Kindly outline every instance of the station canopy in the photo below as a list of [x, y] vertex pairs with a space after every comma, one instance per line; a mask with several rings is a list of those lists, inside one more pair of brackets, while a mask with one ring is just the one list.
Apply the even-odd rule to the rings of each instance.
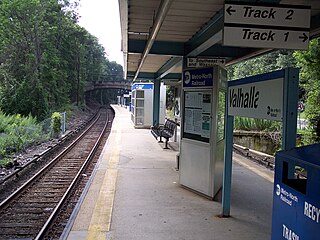
[[[275, 48], [268, 48], [225, 46], [222, 44], [223, 36], [225, 4], [257, 4], [256, 1], [238, 1], [226, 2], [222, 0], [119, 0], [122, 37], [122, 50], [124, 54], [124, 69], [125, 79], [132, 80], [146, 79], [151, 80], [160, 79], [177, 80], [181, 79], [182, 65], [183, 57], [223, 58], [226, 66], [273, 50]], [[311, 17], [309, 35], [310, 39], [317, 37], [320, 33], [320, 0], [285, 0], [283, 1], [259, 1], [259, 4], [279, 4], [299, 6], [302, 5], [311, 7]], [[268, 13], [271, 18], [273, 13]], [[306, 40], [302, 36], [302, 41]]]

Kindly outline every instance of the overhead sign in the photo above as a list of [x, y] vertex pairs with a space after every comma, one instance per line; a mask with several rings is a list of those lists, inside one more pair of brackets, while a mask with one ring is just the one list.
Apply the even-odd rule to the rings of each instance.
[[247, 24], [253, 25], [272, 26], [292, 27], [299, 28], [310, 28], [310, 23], [311, 11], [310, 7], [306, 6], [283, 5], [265, 6], [255, 5], [225, 4], [224, 23]]
[[262, 48], [271, 48], [294, 49], [298, 49], [303, 50], [308, 48], [309, 41], [309, 32], [307, 31], [282, 30], [276, 29], [268, 29], [249, 27], [230, 27], [224, 26], [224, 45], [229, 46], [247, 47]]
[[276, 79], [265, 81], [260, 81], [251, 83], [232, 86], [228, 88], [228, 113], [229, 115], [246, 117], [273, 120], [282, 121], [283, 111], [283, 78]]
[[272, 4], [264, 5], [255, 5], [237, 4], [225, 4], [224, 15], [223, 45], [230, 46], [264, 48], [303, 49], [308, 49], [311, 12], [310, 7], [306, 6], [284, 5], [276, 5]]
[[139, 90], [148, 89], [153, 89], [153, 83], [134, 83], [132, 86], [132, 90], [139, 89]]
[[208, 67], [212, 67], [216, 65], [223, 66], [221, 67], [225, 66], [226, 60], [223, 58], [204, 58], [194, 57], [190, 57], [188, 58], [187, 59], [187, 67], [190, 68], [197, 68]]
[[201, 69], [194, 69], [184, 70], [183, 75], [183, 87], [203, 88], [204, 87], [212, 87], [213, 85], [213, 68], [205, 68]]

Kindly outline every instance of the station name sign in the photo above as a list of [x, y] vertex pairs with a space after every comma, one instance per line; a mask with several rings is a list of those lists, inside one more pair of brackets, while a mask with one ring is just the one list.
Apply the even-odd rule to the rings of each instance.
[[282, 121], [283, 109], [283, 78], [278, 78], [280, 79], [276, 79], [265, 81], [260, 81], [252, 83], [238, 85], [229, 87], [228, 90], [228, 114], [234, 116], [238, 116], [254, 118], [267, 119], [271, 120]]
[[183, 87], [197, 87], [195, 88], [212, 87], [213, 85], [213, 68], [205, 68], [201, 69], [194, 69], [184, 70], [183, 75]]
[[310, 22], [311, 16], [311, 10], [309, 6], [283, 5], [276, 4], [258, 5], [252, 5], [237, 3], [232, 4], [225, 4], [224, 15], [224, 25], [223, 44], [229, 46], [251, 47], [260, 48], [274, 48], [297, 49], [307, 49], [309, 41]]

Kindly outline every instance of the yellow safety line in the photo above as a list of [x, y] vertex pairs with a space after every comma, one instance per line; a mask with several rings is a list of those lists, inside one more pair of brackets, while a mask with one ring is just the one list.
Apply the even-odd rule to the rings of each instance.
[[116, 186], [116, 182], [118, 171], [117, 167], [118, 165], [120, 153], [119, 144], [121, 135], [119, 130], [117, 130], [115, 140], [115, 146], [112, 151], [110, 156], [108, 165], [99, 194], [97, 201], [95, 205], [93, 213], [88, 231], [87, 240], [102, 240], [106, 239], [106, 234], [110, 229], [114, 199]]

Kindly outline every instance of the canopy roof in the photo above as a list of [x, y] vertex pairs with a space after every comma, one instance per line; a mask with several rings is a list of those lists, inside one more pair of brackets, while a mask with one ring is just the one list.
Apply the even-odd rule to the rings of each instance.
[[[180, 79], [182, 70], [182, 60], [183, 56], [190, 57], [202, 56], [203, 57], [222, 57], [226, 59], [226, 65], [233, 63], [273, 50], [241, 47], [230, 47], [222, 45], [224, 18], [223, 14], [225, 1], [219, 0], [119, 0], [122, 35], [122, 50], [124, 54], [124, 66], [125, 78], [133, 80], [142, 79]], [[283, 1], [263, 1], [267, 3], [301, 5], [311, 6], [311, 21], [310, 38], [314, 38], [320, 34], [320, 0], [285, 0]], [[240, 3], [244, 1], [236, 1]]]

